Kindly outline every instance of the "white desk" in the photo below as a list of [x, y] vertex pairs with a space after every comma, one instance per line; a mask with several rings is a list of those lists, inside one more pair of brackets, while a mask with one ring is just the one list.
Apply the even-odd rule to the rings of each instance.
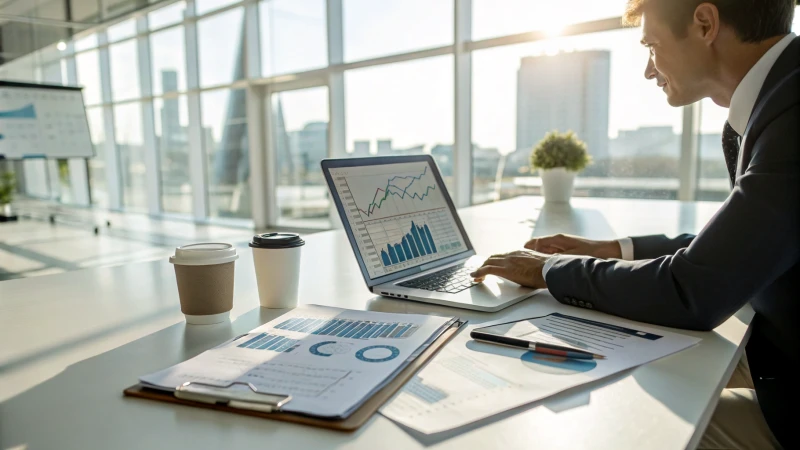
[[[143, 448], [286, 448], [411, 449], [429, 447], [438, 449], [535, 448], [671, 449], [693, 447], [699, 439], [722, 389], [742, 352], [753, 310], [746, 308], [711, 333], [690, 333], [704, 338], [700, 345], [650, 364], [495, 417], [449, 435], [430, 438], [411, 434], [378, 414], [358, 432], [348, 434], [230, 414], [122, 397], [122, 390], [143, 374], [183, 361], [239, 333], [243, 333], [279, 315], [281, 311], [259, 309], [249, 249], [244, 248], [236, 269], [235, 302], [231, 323], [208, 326], [185, 326], [179, 308], [172, 266], [165, 261], [79, 271], [0, 283], [0, 402], [0, 450], [26, 444], [30, 449]], [[695, 232], [714, 214], [719, 204], [597, 199], [573, 199], [573, 207], [541, 208], [541, 199], [529, 197], [465, 209], [460, 213], [477, 251], [484, 254], [517, 248], [534, 234], [577, 233], [596, 239], [635, 234]], [[460, 315], [475, 323], [507, 317], [528, 317], [554, 309], [570, 310], [544, 293], [493, 315], [375, 297], [366, 290], [344, 234], [339, 231], [309, 235], [303, 256], [301, 302], [380, 311]]]

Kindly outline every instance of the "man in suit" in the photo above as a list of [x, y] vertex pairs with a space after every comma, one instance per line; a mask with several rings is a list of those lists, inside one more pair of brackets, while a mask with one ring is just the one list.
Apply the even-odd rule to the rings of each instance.
[[755, 389], [725, 389], [700, 447], [707, 448], [795, 448], [798, 444], [788, 411], [799, 404], [798, 388], [790, 380], [800, 377], [800, 327], [795, 323], [800, 313], [800, 39], [790, 33], [794, 9], [792, 0], [629, 0], [625, 21], [642, 25], [642, 42], [651, 52], [644, 75], [662, 88], [671, 106], [687, 105], [708, 97], [730, 111], [723, 133], [724, 154], [732, 183], [732, 192], [718, 212], [697, 236], [643, 236], [603, 242], [562, 235], [530, 240], [524, 250], [491, 257], [472, 275], [477, 279], [493, 274], [533, 288], [547, 288], [559, 302], [660, 325], [697, 330], [712, 330], [749, 302], [756, 313], [746, 350]]

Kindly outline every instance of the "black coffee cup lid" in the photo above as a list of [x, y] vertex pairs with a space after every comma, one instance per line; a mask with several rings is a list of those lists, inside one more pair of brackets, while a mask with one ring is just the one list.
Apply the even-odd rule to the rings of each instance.
[[267, 249], [282, 249], [299, 247], [304, 245], [305, 243], [303, 239], [301, 239], [299, 235], [291, 233], [265, 233], [263, 234], [255, 235], [249, 245], [249, 247]]

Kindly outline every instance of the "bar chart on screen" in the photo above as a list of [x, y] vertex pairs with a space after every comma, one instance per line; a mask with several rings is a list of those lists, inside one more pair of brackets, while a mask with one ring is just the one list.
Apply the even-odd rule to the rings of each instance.
[[343, 169], [333, 173], [336, 186], [368, 272], [374, 277], [394, 272], [449, 256], [465, 250], [466, 246], [449, 209], [448, 203], [431, 167], [425, 162], [416, 162]]

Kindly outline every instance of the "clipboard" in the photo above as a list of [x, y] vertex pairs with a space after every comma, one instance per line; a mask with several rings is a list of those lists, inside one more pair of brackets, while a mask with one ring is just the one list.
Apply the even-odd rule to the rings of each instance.
[[[171, 392], [149, 388], [139, 383], [124, 390], [125, 396], [149, 399], [175, 404], [197, 407], [274, 420], [296, 423], [340, 431], [349, 432], [355, 431], [363, 425], [439, 351], [467, 322], [457, 319], [449, 328], [442, 332], [438, 338], [385, 386], [368, 399], [356, 410], [344, 419], [328, 419], [290, 412], [281, 411], [281, 407], [291, 400], [291, 396], [260, 392], [253, 386], [246, 383], [236, 382], [224, 387], [188, 382]], [[250, 388], [248, 398], [227, 396], [222, 393], [218, 395], [198, 394], [195, 387], [223, 389], [240, 383]]]

